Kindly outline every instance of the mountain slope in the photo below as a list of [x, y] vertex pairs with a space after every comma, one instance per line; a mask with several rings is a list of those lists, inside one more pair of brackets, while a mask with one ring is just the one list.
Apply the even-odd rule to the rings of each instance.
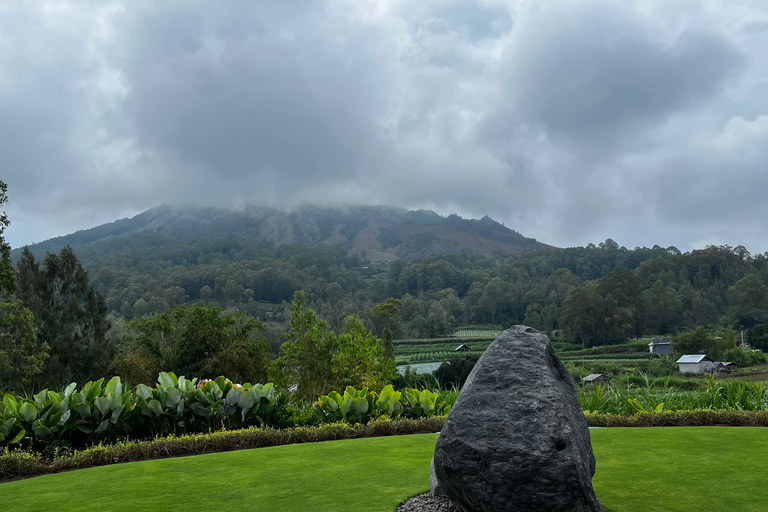
[[305, 205], [289, 211], [254, 205], [239, 209], [177, 207], [162, 205], [146, 211], [130, 219], [124, 219], [36, 244], [29, 248], [35, 253], [54, 252], [68, 244], [76, 248], [97, 243], [107, 251], [110, 244], [104, 242], [137, 236], [162, 237], [166, 244], [179, 244], [200, 238], [238, 237], [268, 245], [299, 243], [308, 246], [319, 244], [337, 245], [355, 253], [364, 253], [371, 262], [390, 261], [399, 258], [418, 260], [440, 252], [464, 251], [489, 256], [503, 256], [524, 251], [551, 247], [503, 226], [487, 216], [479, 220], [464, 219], [456, 215], [444, 217], [426, 209], [413, 211], [389, 206], [327, 206]]

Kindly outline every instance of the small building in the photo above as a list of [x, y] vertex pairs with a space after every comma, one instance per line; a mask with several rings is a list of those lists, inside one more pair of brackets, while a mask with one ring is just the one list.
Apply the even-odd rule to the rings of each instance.
[[471, 348], [468, 346], [464, 344], [460, 345], [454, 350], [457, 352], [467, 352], [471, 351]]
[[603, 374], [591, 374], [581, 379], [581, 383], [583, 386], [606, 385], [610, 385], [610, 378]]
[[672, 355], [672, 339], [667, 337], [663, 337], [661, 338], [654, 338], [648, 345], [650, 354], [661, 355]]
[[719, 362], [718, 365], [717, 371], [723, 373], [731, 373], [739, 370], [740, 366], [733, 362]]
[[708, 356], [700, 354], [698, 355], [683, 355], [680, 359], [675, 362], [679, 365], [679, 370], [681, 373], [704, 374], [716, 368], [717, 364], [711, 360]]

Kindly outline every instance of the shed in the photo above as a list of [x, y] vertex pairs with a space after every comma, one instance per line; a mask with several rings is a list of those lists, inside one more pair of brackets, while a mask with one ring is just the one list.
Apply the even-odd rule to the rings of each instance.
[[471, 351], [471, 348], [468, 346], [464, 344], [460, 345], [454, 350], [457, 352], [467, 352]]
[[739, 370], [740, 366], [733, 362], [719, 362], [717, 370], [724, 373], [731, 373]]
[[650, 354], [663, 355], [670, 355], [673, 353], [672, 348], [672, 339], [667, 337], [661, 338], [654, 338], [648, 345]]
[[710, 371], [717, 366], [710, 358], [705, 355], [700, 354], [698, 355], [683, 355], [680, 359], [676, 361], [679, 367], [679, 371], [682, 373], [702, 374]]
[[585, 386], [590, 385], [588, 386], [601, 385], [610, 385], [610, 378], [603, 374], [591, 374], [581, 379], [581, 384]]

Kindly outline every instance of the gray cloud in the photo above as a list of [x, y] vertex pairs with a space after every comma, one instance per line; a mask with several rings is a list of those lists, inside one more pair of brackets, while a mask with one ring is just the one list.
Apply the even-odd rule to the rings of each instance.
[[675, 245], [684, 250], [710, 243], [744, 244], [754, 251], [768, 250], [762, 219], [768, 212], [759, 192], [768, 186], [768, 131], [767, 10], [762, 2], [714, 2], [710, 4], [655, 2], [444, 0], [242, 2], [223, 7], [205, 2], [165, 3], [115, 0], [111, 2], [42, 2], [0, 6], [0, 152], [11, 199], [9, 239], [14, 246], [107, 222], [164, 201], [230, 205], [252, 202], [283, 204], [322, 200], [384, 203], [478, 216], [488, 214], [525, 234], [556, 245], [584, 244], [611, 237], [625, 245]]

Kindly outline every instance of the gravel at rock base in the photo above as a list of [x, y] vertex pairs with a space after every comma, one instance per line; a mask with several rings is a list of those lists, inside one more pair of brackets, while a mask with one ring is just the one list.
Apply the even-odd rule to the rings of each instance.
[[430, 493], [426, 493], [414, 497], [401, 504], [398, 508], [396, 512], [460, 512], [446, 496], [433, 497]]

